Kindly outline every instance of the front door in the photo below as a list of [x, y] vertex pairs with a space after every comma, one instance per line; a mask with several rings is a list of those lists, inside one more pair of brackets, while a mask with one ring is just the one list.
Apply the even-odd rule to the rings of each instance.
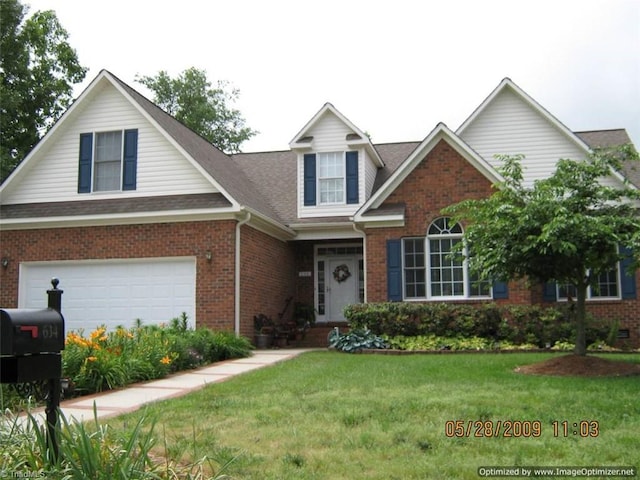
[[325, 291], [326, 319], [330, 321], [346, 321], [343, 313], [343, 309], [346, 305], [357, 303], [359, 298], [358, 285], [358, 264], [357, 260], [351, 257], [344, 258], [328, 259], [327, 264], [328, 268], [325, 269]]

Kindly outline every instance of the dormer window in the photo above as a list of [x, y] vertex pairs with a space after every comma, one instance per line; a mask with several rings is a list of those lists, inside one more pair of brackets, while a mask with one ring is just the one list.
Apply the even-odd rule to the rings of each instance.
[[318, 168], [318, 190], [320, 195], [319, 202], [320, 205], [331, 204], [344, 204], [345, 184], [345, 163], [344, 152], [324, 152], [317, 154]]
[[90, 133], [84, 133], [80, 135], [78, 178], [78, 193], [104, 192], [136, 189], [137, 165], [137, 151], [138, 129]]
[[347, 152], [322, 152], [304, 155], [304, 206], [357, 204], [359, 200], [358, 171], [358, 151], [349, 151]]

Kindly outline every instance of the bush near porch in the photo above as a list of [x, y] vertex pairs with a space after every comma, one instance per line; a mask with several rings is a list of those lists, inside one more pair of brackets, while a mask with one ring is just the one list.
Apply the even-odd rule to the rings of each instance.
[[[542, 348], [574, 341], [575, 329], [571, 317], [570, 307], [512, 306], [503, 306], [491, 303], [479, 305], [468, 305], [441, 303], [420, 304], [416, 303], [386, 302], [382, 303], [356, 304], [347, 306], [344, 313], [351, 329], [369, 329], [373, 334], [391, 337], [413, 337], [476, 338], [519, 345], [532, 345]], [[615, 342], [618, 323], [590, 317], [587, 333], [587, 345], [597, 342], [611, 344]]]

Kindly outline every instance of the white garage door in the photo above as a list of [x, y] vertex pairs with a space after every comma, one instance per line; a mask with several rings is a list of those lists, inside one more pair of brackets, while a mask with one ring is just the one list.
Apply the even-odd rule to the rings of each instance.
[[60, 280], [59, 288], [64, 291], [62, 298], [62, 311], [67, 332], [82, 329], [87, 333], [104, 323], [110, 330], [118, 325], [131, 327], [138, 318], [145, 324], [167, 323], [184, 312], [188, 314], [190, 326], [195, 327], [195, 289], [196, 267], [195, 258], [181, 258], [64, 262], [23, 262], [20, 267], [19, 308], [44, 308], [47, 304], [46, 290], [51, 288], [51, 278], [55, 277]]

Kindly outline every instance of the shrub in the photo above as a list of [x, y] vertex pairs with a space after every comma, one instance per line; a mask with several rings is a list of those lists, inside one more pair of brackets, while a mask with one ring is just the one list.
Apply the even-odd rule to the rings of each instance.
[[385, 339], [374, 334], [370, 331], [366, 329], [351, 329], [347, 334], [340, 334], [337, 329], [331, 332], [329, 336], [329, 347], [346, 352], [351, 353], [357, 352], [366, 349], [385, 349], [390, 347]]
[[[535, 306], [500, 306], [494, 303], [485, 303], [478, 305], [439, 303], [425, 303], [393, 302], [389, 303], [359, 304], [349, 305], [345, 310], [345, 315], [352, 329], [370, 329], [374, 334], [392, 337], [433, 336], [448, 338], [471, 338], [476, 337], [515, 344], [534, 344], [540, 347], [574, 340], [574, 324], [571, 317], [573, 313], [570, 305], [549, 307]], [[593, 343], [611, 336], [607, 322], [590, 317], [587, 333], [587, 343]]]

